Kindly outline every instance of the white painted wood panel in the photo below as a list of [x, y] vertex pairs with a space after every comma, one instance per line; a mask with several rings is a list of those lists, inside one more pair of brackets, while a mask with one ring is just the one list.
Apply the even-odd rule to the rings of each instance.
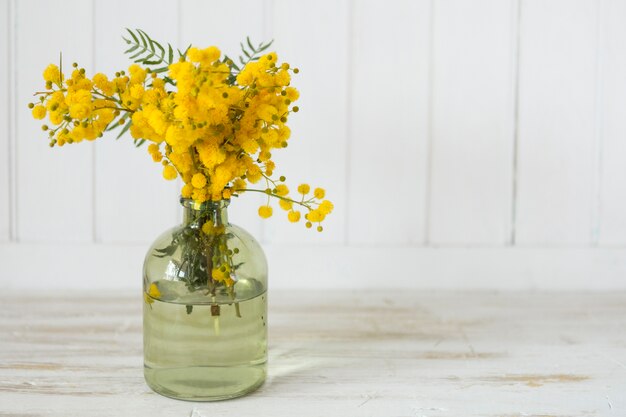
[[[147, 151], [147, 143], [136, 149], [129, 133], [116, 141], [117, 132], [111, 132], [96, 142], [96, 153], [94, 169], [96, 193], [95, 197], [96, 239], [102, 242], [151, 242], [162, 232], [180, 222], [178, 214], [180, 184], [175, 181], [169, 182], [162, 177], [162, 164], [154, 163]], [[153, 38], [163, 44], [170, 43], [175, 47], [183, 48], [178, 43], [178, 10], [175, 2], [164, 0], [146, 0], [129, 2], [122, 0], [95, 0], [95, 24], [94, 31], [96, 48], [93, 72], [101, 72], [108, 74], [127, 69], [132, 62], [122, 52], [128, 48], [121, 36], [129, 37], [124, 28], [142, 28]]]
[[600, 107], [601, 160], [602, 164], [600, 180], [600, 212], [598, 228], [598, 239], [600, 244], [626, 244], [626, 94], [626, 25], [626, 3], [619, 0], [603, 0], [601, 4], [599, 57], [600, 61], [599, 71]]
[[269, 347], [268, 380], [258, 391], [237, 400], [203, 403], [177, 401], [153, 393], [144, 382], [141, 343], [141, 299], [138, 292], [86, 292], [25, 295], [16, 293], [0, 294], [0, 331], [4, 337], [0, 349], [0, 414], [11, 416], [80, 417], [170, 416], [349, 417], [384, 416], [394, 417], [525, 416], [624, 416], [626, 409], [626, 381], [624, 374], [626, 331], [626, 293], [566, 293], [402, 292], [387, 289], [368, 292], [316, 291], [271, 292], [269, 296]]
[[[490, 247], [459, 248], [449, 247], [350, 247], [327, 245], [316, 245], [312, 242], [307, 245], [290, 243], [265, 245], [264, 249], [269, 259], [270, 287], [274, 289], [380, 289], [383, 282], [397, 289], [423, 289], [564, 290], [626, 290], [626, 248], [546, 248]], [[0, 244], [0, 287], [7, 289], [33, 290], [38, 292], [62, 288], [92, 290], [123, 288], [141, 289], [141, 267], [146, 250], [145, 245], [99, 244], [59, 244], [52, 247], [38, 244]], [[48, 274], [55, 279], [41, 279]]]
[[349, 142], [348, 179], [348, 208], [346, 221], [349, 243], [394, 244], [422, 243], [424, 239], [425, 201], [427, 178], [429, 69], [428, 60], [430, 44], [430, 1], [395, 0], [384, 2], [353, 2], [352, 21], [353, 40], [351, 44]]
[[592, 207], [595, 199], [594, 190], [596, 131], [595, 127], [596, 77], [596, 43], [598, 2], [591, 0], [563, 1], [521, 1], [521, 16], [519, 83], [519, 109], [516, 241], [521, 244], [589, 244], [591, 239]]
[[11, 61], [11, 56], [10, 31], [12, 30], [10, 16], [11, 9], [9, 0], [0, 0], [0, 242], [8, 241], [10, 238], [10, 206], [11, 156], [10, 152], [11, 148], [10, 142], [11, 124], [10, 118], [12, 102], [11, 101], [11, 92], [13, 87], [10, 81]]
[[287, 221], [287, 213], [274, 202], [274, 218], [265, 224], [265, 239], [270, 242], [292, 242], [305, 241], [343, 243], [345, 239], [346, 225], [346, 174], [345, 163], [347, 159], [347, 110], [349, 38], [349, 2], [345, 0], [303, 1], [273, 0], [274, 11], [271, 38], [276, 39], [274, 48], [279, 54], [279, 59], [284, 59], [302, 71], [292, 77], [292, 85], [302, 93], [297, 103], [301, 110], [289, 118], [292, 134], [288, 148], [274, 153], [277, 166], [276, 175], [284, 174], [295, 198], [299, 195], [296, 189], [301, 182], [309, 183], [312, 188], [319, 186], [326, 189], [327, 196], [334, 204], [336, 209], [323, 223], [325, 230], [321, 234], [313, 230], [307, 230], [302, 223], [292, 224]]
[[[198, 0], [186, 0], [181, 2], [181, 36], [183, 45], [193, 44], [201, 47], [218, 46], [222, 52], [232, 57], [240, 56], [240, 44], [248, 35], [256, 43], [269, 40], [269, 32], [268, 23], [270, 0], [236, 0], [225, 2], [218, 2]], [[255, 193], [248, 193], [237, 199], [233, 199], [229, 208], [229, 218], [231, 222], [243, 227], [259, 240], [263, 240], [263, 224], [257, 213], [258, 207], [264, 203], [264, 199]]]
[[[17, 82], [16, 106], [17, 132], [15, 155], [17, 167], [17, 210], [15, 214], [17, 222], [17, 239], [22, 241], [61, 242], [69, 241], [80, 242], [91, 241], [93, 236], [92, 212], [94, 187], [92, 179], [93, 147], [86, 143], [50, 149], [47, 134], [40, 129], [41, 124], [33, 119], [26, 105], [34, 100], [33, 92], [42, 90], [45, 84], [42, 77], [43, 70], [50, 63], [59, 63], [59, 53], [63, 51], [64, 71], [69, 71], [74, 60], [87, 69], [92, 63], [92, 2], [77, 0], [59, 1], [21, 0], [15, 2], [17, 16], [17, 50], [16, 54]], [[71, 24], [60, 23], [71, 15]]]
[[485, 0], [469, 2], [461, 0], [435, 1], [434, 8], [432, 104], [432, 138], [430, 187], [429, 228], [428, 242], [435, 244], [467, 243], [482, 244], [503, 244], [510, 241], [511, 219], [514, 128], [514, 106], [517, 24], [517, 1]]

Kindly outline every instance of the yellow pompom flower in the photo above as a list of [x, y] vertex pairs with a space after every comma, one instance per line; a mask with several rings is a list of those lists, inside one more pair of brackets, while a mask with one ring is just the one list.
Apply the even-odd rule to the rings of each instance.
[[184, 198], [190, 198], [193, 192], [193, 186], [190, 184], [186, 184], [182, 187], [181, 192], [181, 196]]
[[50, 82], [57, 83], [60, 81], [60, 72], [59, 67], [53, 64], [49, 64], [46, 68], [43, 73], [43, 77], [46, 82]]
[[315, 198], [319, 199], [323, 199], [325, 196], [325, 190], [321, 188], [315, 188], [314, 193]]
[[211, 272], [212, 277], [215, 281], [220, 282], [227, 280], [230, 276], [230, 267], [227, 265], [222, 265], [220, 268], [216, 268], [212, 269], [212, 274]]
[[307, 220], [311, 221], [312, 222], [320, 222], [324, 220], [325, 216], [320, 210], [316, 209], [314, 209], [309, 212], [306, 216]]
[[47, 112], [46, 108], [45, 107], [41, 105], [36, 105], [32, 110], [32, 114], [35, 119], [42, 119], [46, 116]]
[[168, 165], [164, 167], [163, 172], [163, 177], [167, 180], [174, 180], [177, 176], [178, 175], [176, 170], [172, 165]]
[[159, 299], [161, 296], [161, 294], [156, 283], [152, 283], [149, 287], [147, 293], [144, 293], [144, 299], [146, 303], [151, 304], [154, 302], [154, 299]]
[[293, 206], [293, 202], [292, 201], [280, 199], [279, 201], [279, 205], [283, 210], [287, 211], [291, 210]]
[[289, 191], [288, 187], [287, 186], [283, 184], [278, 184], [280, 185], [277, 185], [275, 190], [275, 194], [279, 196], [284, 196], [288, 195]]
[[261, 169], [256, 165], [252, 165], [248, 168], [247, 173], [248, 180], [252, 183], [256, 183], [261, 179], [262, 175]]
[[240, 179], [235, 180], [233, 184], [233, 190], [237, 192], [242, 192], [247, 188], [245, 180], [243, 180], [239, 178]]
[[310, 187], [308, 184], [304, 183], [302, 184], [300, 184], [297, 189], [300, 194], [306, 195], [310, 191]]
[[301, 213], [298, 211], [290, 211], [288, 214], [288, 220], [293, 223], [295, 223], [299, 221], [301, 217]]
[[160, 290], [159, 289], [156, 283], [152, 283], [149, 287], [148, 292], [149, 295], [154, 298], [160, 298], [161, 296]]
[[273, 212], [273, 211], [272, 207], [268, 205], [264, 205], [259, 207], [258, 212], [259, 216], [263, 218], [268, 218], [272, 216]]
[[194, 47], [190, 48], [188, 52], [188, 56], [191, 62], [199, 63], [202, 65], [206, 66], [210, 65], [214, 62], [220, 58], [221, 52], [216, 46], [212, 46], [205, 49], [199, 49]]
[[76, 103], [78, 104], [72, 104], [70, 107], [70, 117], [71, 117], [75, 119], [84, 119], [88, 118], [91, 114], [91, 107], [88, 105], [80, 103]]
[[322, 214], [326, 215], [331, 213], [334, 208], [334, 206], [331, 201], [325, 200], [319, 205], [318, 209]]
[[208, 235], [212, 235], [214, 232], [214, 227], [213, 223], [209, 222], [205, 222], [202, 226], [201, 230], [206, 234]]
[[201, 173], [197, 173], [193, 175], [191, 182], [194, 187], [199, 189], [205, 187], [207, 180], [205, 176]]

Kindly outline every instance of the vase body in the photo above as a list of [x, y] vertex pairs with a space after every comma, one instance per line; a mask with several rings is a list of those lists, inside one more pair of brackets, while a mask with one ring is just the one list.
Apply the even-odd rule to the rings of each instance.
[[227, 211], [228, 201], [210, 202], [199, 204], [183, 199], [184, 217], [182, 224], [167, 231], [157, 238], [146, 254], [143, 272], [144, 375], [147, 383], [157, 393], [179, 399], [201, 401], [221, 400], [241, 396], [259, 387], [265, 381], [267, 356], [267, 263], [261, 247], [251, 235], [241, 228], [228, 222]]

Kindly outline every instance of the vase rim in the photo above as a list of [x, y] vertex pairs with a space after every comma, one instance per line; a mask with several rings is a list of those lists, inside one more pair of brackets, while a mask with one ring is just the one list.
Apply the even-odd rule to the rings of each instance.
[[180, 199], [180, 203], [183, 207], [188, 208], [194, 210], [201, 210], [199, 211], [209, 210], [222, 209], [227, 207], [230, 203], [230, 199], [224, 199], [215, 201], [209, 200], [201, 203], [194, 200], [190, 198], [185, 198], [181, 196]]

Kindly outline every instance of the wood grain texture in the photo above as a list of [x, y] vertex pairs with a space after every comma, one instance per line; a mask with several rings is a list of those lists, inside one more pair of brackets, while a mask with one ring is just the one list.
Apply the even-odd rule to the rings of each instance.
[[301, 71], [292, 77], [292, 85], [302, 93], [297, 103], [301, 111], [291, 116], [289, 120], [292, 135], [287, 149], [274, 151], [277, 168], [276, 175], [286, 175], [288, 184], [294, 197], [299, 196], [296, 189], [299, 183], [310, 183], [312, 187], [322, 187], [326, 189], [328, 198], [332, 200], [337, 209], [324, 222], [325, 232], [311, 237], [312, 231], [305, 229], [302, 223], [295, 225], [286, 221], [287, 215], [274, 201], [274, 219], [265, 223], [265, 240], [274, 243], [293, 243], [307, 241], [341, 243], [345, 241], [347, 196], [345, 163], [348, 157], [346, 131], [347, 120], [349, 41], [349, 2], [345, 0], [303, 1], [273, 0], [272, 38], [277, 40], [272, 48], [278, 52], [280, 60], [285, 60]]
[[516, 242], [522, 244], [590, 244], [592, 235], [592, 208], [595, 203], [594, 187], [596, 171], [596, 130], [595, 126], [597, 15], [599, 2], [592, 0], [561, 0], [548, 2], [536, 1], [522, 1], [520, 35], [518, 152]]
[[[95, 202], [96, 240], [103, 243], [124, 242], [151, 242], [162, 232], [180, 222], [178, 214], [180, 187], [176, 181], [166, 182], [162, 176], [162, 165], [154, 163], [147, 151], [147, 144], [135, 149], [130, 133], [115, 141], [117, 133], [112, 132], [95, 142]], [[129, 37], [124, 28], [141, 28], [162, 44], [169, 42], [175, 47], [181, 47], [177, 42], [177, 25], [163, 24], [164, 20], [177, 22], [177, 8], [168, 0], [146, 0], [129, 2], [124, 0], [95, 0], [94, 5], [96, 18], [94, 22], [95, 50], [94, 71], [113, 75], [116, 71], [125, 70], [132, 63], [122, 51], [129, 49], [121, 36]]]
[[424, 241], [427, 175], [430, 24], [430, 1], [393, 0], [386, 2], [353, 1], [353, 38], [351, 48], [351, 97], [349, 154], [348, 215], [346, 220], [348, 228], [348, 243], [401, 244], [420, 243]]
[[626, 293], [496, 293], [474, 292], [310, 292], [275, 292], [270, 294], [270, 361], [268, 382], [257, 392], [237, 400], [214, 403], [191, 403], [168, 399], [151, 392], [143, 380], [141, 341], [141, 294], [82, 292], [31, 296], [3, 293], [0, 297], [0, 416], [143, 416], [168, 415], [201, 417], [254, 415], [259, 416], [433, 416], [437, 417], [456, 416], [616, 416], [626, 414]]
[[[59, 53], [63, 51], [64, 71], [68, 72], [73, 61], [86, 68], [92, 64], [92, 3], [80, 0], [52, 1], [23, 0], [15, 2], [17, 21], [17, 50], [16, 55], [17, 81], [16, 107], [17, 131], [15, 155], [17, 179], [16, 195], [17, 201], [16, 219], [17, 223], [17, 239], [21, 241], [55, 242], [87, 242], [93, 239], [93, 173], [92, 169], [93, 147], [86, 143], [50, 149], [47, 134], [40, 129], [42, 124], [33, 119], [26, 105], [34, 100], [33, 92], [42, 90], [45, 85], [42, 75], [43, 69], [50, 63], [59, 63]], [[51, 19], [57, 22], [60, 9], [71, 14], [72, 24], [63, 25], [63, 30], [43, 29], [50, 27]], [[32, 33], [41, 33], [35, 38], [31, 38]]]
[[602, 167], [600, 181], [600, 220], [596, 232], [599, 244], [626, 244], [626, 188], [623, 183], [626, 176], [626, 117], [626, 76], [626, 56], [622, 51], [626, 50], [626, 27], [623, 23], [626, 18], [626, 3], [618, 0], [603, 0], [601, 4], [600, 14], [599, 75], [600, 100], [599, 101], [601, 118], [600, 122]]
[[504, 244], [510, 240], [514, 135], [514, 95], [516, 55], [516, 1], [484, 0], [471, 2], [454, 0], [434, 2], [432, 106], [432, 150], [428, 241], [434, 244], [466, 243], [483, 244]]
[[11, 122], [10, 124], [11, 106], [11, 94], [12, 86], [10, 82], [11, 61], [10, 56], [10, 32], [11, 28], [10, 9], [10, 4], [9, 0], [0, 0], [0, 242], [5, 242], [9, 240], [10, 236], [10, 184], [11, 178], [10, 171], [11, 167], [10, 138]]

